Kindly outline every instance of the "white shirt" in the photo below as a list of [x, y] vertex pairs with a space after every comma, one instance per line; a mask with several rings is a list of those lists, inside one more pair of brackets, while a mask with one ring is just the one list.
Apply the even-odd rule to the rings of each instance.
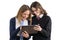
[[[44, 17], [43, 16], [43, 14], [39, 15], [40, 18]], [[32, 18], [34, 15], [31, 15]]]
[[[28, 25], [28, 20], [23, 20], [19, 23], [16, 17], [16, 30], [19, 26], [23, 26]], [[23, 23], [23, 24], [22, 25], [22, 23]]]
[[42, 18], [43, 16], [43, 14], [42, 14], [38, 17]]

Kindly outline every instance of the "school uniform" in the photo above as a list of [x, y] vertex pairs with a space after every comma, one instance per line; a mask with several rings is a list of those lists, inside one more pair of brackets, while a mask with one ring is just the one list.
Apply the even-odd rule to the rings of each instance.
[[[20, 30], [20, 26], [19, 28], [20, 24], [18, 24], [18, 20], [14, 17], [12, 19], [11, 17], [10, 24], [10, 40], [20, 40], [19, 32]], [[28, 40], [30, 38], [24, 38], [23, 36], [23, 40]], [[27, 20], [29, 26], [30, 23], [30, 22], [31, 21]], [[26, 23], [26, 22], [24, 24], [28, 25]], [[25, 21], [26, 21], [26, 20], [25, 19]]]
[[35, 16], [32, 17], [32, 25], [38, 25], [39, 24], [41, 26], [42, 30], [40, 32], [39, 30], [37, 34], [32, 34], [33, 38], [33, 40], [52, 40], [50, 39], [51, 35], [51, 18], [47, 15], [42, 14], [42, 16], [41, 14], [39, 19]]

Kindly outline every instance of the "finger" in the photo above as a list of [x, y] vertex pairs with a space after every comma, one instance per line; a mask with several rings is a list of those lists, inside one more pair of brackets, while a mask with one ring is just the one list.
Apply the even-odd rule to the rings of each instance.
[[20, 31], [22, 28], [23, 27], [20, 27]]
[[32, 28], [35, 29], [36, 29], [36, 27]]
[[27, 34], [27, 31], [24, 31], [25, 34]]
[[38, 28], [39, 26], [40, 25], [36, 25], [34, 26]]
[[22, 32], [22, 35], [24, 35], [24, 32]]
[[37, 26], [38, 29], [40, 26]]
[[26, 33], [22, 32], [22, 35], [26, 35]]
[[37, 28], [41, 27], [39, 26], [38, 24]]
[[23, 31], [26, 33], [27, 33], [27, 31]]
[[39, 25], [35, 25], [35, 27], [37, 26]]
[[38, 29], [33, 29], [36, 30]]
[[36, 27], [32, 28], [35, 30], [38, 28]]
[[22, 36], [25, 36], [25, 33], [23, 31]]
[[21, 33], [24, 34], [24, 32]]
[[37, 27], [39, 26], [33, 28], [35, 28], [35, 29], [40, 27]]

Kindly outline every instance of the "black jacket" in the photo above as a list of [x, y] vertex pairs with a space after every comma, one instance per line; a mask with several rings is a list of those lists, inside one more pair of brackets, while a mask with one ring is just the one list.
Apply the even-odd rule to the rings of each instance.
[[[10, 24], [10, 40], [20, 40], [20, 38], [21, 37], [17, 36], [17, 34], [20, 30], [20, 27], [17, 28], [17, 30], [15, 24], [16, 26], [16, 21], [14, 16], [12, 19], [11, 17]], [[28, 40], [30, 38], [23, 38], [23, 40]], [[29, 20], [28, 23], [29, 25]]]
[[38, 20], [35, 15], [33, 18], [32, 16], [32, 24], [35, 25], [40, 24], [41, 28], [42, 26], [42, 31], [38, 31], [38, 33], [36, 34], [32, 34], [33, 36], [33, 40], [50, 40], [51, 32], [51, 18], [49, 16], [45, 15], [43, 17]]

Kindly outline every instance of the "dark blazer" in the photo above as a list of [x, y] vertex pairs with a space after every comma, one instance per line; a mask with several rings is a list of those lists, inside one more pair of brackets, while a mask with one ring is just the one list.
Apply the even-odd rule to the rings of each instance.
[[51, 18], [49, 16], [45, 15], [43, 17], [38, 20], [35, 15], [33, 18], [32, 16], [32, 24], [35, 25], [40, 24], [41, 28], [42, 26], [42, 31], [38, 31], [38, 33], [36, 34], [32, 34], [33, 36], [33, 40], [50, 40], [51, 32]]
[[[20, 28], [19, 26], [16, 30], [15, 24], [16, 26], [16, 22], [15, 17], [14, 17], [10, 19], [10, 40], [20, 40], [20, 38], [21, 37], [17, 36], [17, 34], [20, 30]], [[28, 40], [30, 38], [23, 38], [24, 40]], [[28, 23], [29, 25], [29, 20]]]

